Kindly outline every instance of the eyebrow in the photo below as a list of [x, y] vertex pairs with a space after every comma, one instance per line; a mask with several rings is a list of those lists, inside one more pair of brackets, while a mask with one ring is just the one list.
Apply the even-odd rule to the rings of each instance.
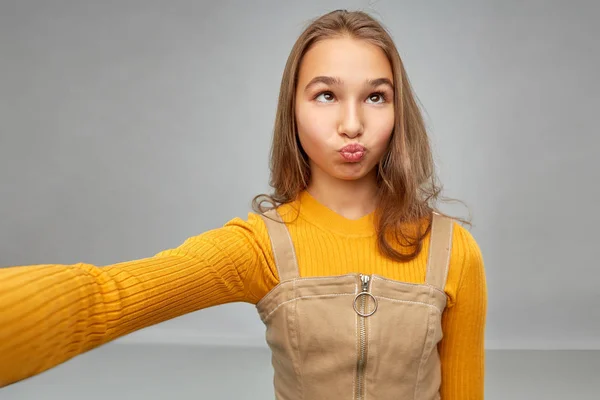
[[[323, 76], [317, 76], [308, 83], [305, 88], [305, 92], [309, 90], [313, 86], [319, 83], [323, 83], [327, 85], [334, 86], [341, 86], [345, 83], [339, 77]], [[381, 85], [385, 85], [389, 86], [391, 90], [395, 89], [392, 83], [388, 78], [378, 78], [376, 79], [367, 79], [366, 84], [374, 88]]]

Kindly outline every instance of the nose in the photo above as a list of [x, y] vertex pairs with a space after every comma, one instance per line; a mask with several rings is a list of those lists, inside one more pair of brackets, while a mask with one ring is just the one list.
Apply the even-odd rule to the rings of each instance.
[[362, 134], [364, 129], [363, 125], [361, 112], [360, 107], [353, 104], [347, 104], [343, 109], [341, 113], [339, 122], [338, 127], [338, 134], [346, 136], [350, 138], [354, 138]]

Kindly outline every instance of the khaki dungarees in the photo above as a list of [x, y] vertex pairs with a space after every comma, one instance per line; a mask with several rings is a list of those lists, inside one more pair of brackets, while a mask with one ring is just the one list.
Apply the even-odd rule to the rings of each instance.
[[282, 220], [274, 209], [263, 215], [271, 241], [280, 282], [256, 304], [260, 318], [266, 324], [266, 340], [271, 350], [274, 373], [274, 389], [277, 400], [323, 400], [330, 399], [367, 400], [431, 400], [440, 399], [441, 368], [437, 345], [442, 338], [441, 318], [447, 299], [444, 289], [447, 277], [452, 238], [453, 220], [434, 213], [431, 234], [425, 284], [418, 284], [395, 281], [376, 274], [351, 273], [343, 275], [300, 278], [293, 244], [285, 224], [270, 219]]

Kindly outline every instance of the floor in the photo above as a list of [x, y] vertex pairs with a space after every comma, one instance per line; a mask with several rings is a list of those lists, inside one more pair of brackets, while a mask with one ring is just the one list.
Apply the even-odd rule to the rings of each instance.
[[[0, 389], [0, 400], [139, 400], [167, 399], [171, 400], [200, 399], [222, 400], [241, 399], [273, 399], [272, 374], [269, 349], [263, 348], [244, 348], [165, 345], [143, 345], [111, 343], [82, 355], [39, 375]], [[486, 400], [559, 400], [596, 400], [600, 398], [600, 351], [488, 351], [486, 357]]]

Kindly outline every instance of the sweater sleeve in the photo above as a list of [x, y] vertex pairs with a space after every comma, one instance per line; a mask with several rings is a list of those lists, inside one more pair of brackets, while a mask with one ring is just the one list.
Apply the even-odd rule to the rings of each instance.
[[466, 229], [459, 227], [454, 238], [451, 268], [455, 265], [462, 268], [461, 276], [453, 305], [445, 310], [442, 319], [443, 338], [439, 345], [439, 350], [442, 368], [441, 400], [484, 400], [484, 369], [485, 359], [484, 340], [487, 306], [487, 289], [483, 259], [479, 247], [470, 233]]
[[254, 286], [267, 284], [256, 275], [269, 271], [268, 248], [260, 237], [265, 225], [256, 214], [250, 214], [247, 221], [236, 218], [221, 227], [188, 239], [178, 247], [160, 252], [152, 257], [100, 267], [83, 263], [68, 265], [37, 265], [0, 268], [0, 387], [40, 373], [100, 345], [137, 330], [207, 307], [233, 302], [257, 302], [256, 293], [264, 292], [264, 288]]

